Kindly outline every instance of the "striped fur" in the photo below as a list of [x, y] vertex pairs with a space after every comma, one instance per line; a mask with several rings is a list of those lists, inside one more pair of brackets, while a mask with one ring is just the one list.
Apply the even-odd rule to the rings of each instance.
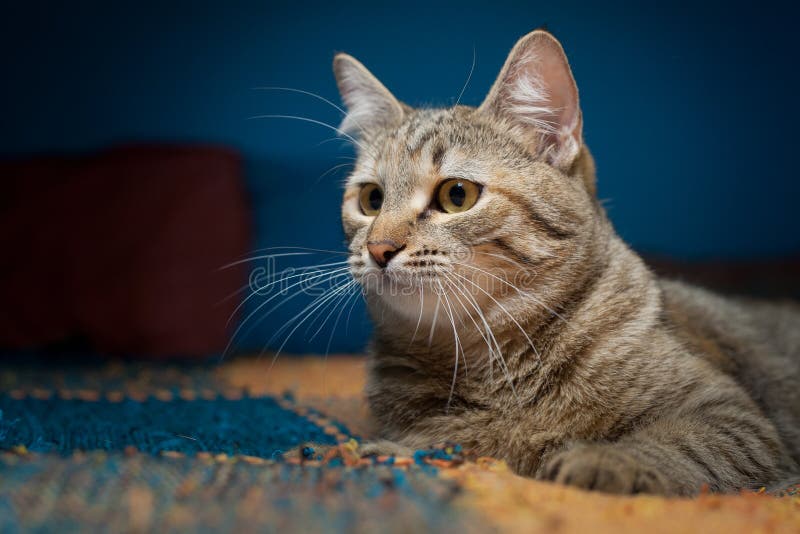
[[[395, 452], [451, 439], [481, 454], [503, 458], [519, 474], [610, 492], [692, 495], [705, 486], [717, 492], [768, 485], [796, 470], [800, 459], [800, 312], [790, 306], [728, 300], [683, 284], [658, 279], [618, 237], [595, 196], [594, 163], [581, 138], [577, 90], [561, 47], [550, 34], [537, 30], [518, 43], [486, 101], [480, 108], [413, 109], [400, 103], [352, 57], [337, 55], [336, 72], [341, 87], [356, 78], [358, 95], [350, 88], [344, 99], [359, 120], [345, 120], [349, 132], [368, 119], [371, 126], [359, 130], [359, 159], [347, 186], [341, 214], [351, 253], [353, 275], [364, 284], [369, 309], [375, 321], [367, 394], [382, 441], [370, 447]], [[465, 213], [447, 214], [435, 209], [432, 199], [438, 182], [449, 177], [468, 179], [484, 186], [478, 203]], [[358, 209], [358, 190], [365, 183], [379, 183], [386, 196], [380, 214], [370, 218]], [[383, 270], [367, 255], [366, 242], [387, 239], [406, 246]], [[370, 110], [391, 110], [389, 117], [370, 116]]]

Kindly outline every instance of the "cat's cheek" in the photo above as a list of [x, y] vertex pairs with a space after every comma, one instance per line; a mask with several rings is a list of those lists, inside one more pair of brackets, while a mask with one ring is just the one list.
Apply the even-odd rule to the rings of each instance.
[[359, 212], [355, 212], [351, 209], [344, 207], [341, 215], [342, 223], [342, 227], [347, 241], [350, 245], [356, 241], [364, 242], [366, 238], [366, 230], [371, 222], [371, 218], [365, 216]]

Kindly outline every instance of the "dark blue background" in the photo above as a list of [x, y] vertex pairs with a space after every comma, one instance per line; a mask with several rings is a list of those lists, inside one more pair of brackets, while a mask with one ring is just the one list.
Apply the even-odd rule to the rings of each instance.
[[[481, 101], [516, 38], [545, 23], [564, 43], [581, 91], [586, 139], [598, 162], [599, 190], [621, 235], [641, 251], [689, 259], [779, 256], [800, 253], [800, 231], [795, 212], [800, 186], [796, 173], [797, 11], [764, 2], [747, 6], [734, 3], [634, 6], [611, 2], [394, 2], [316, 2], [135, 2], [30, 3], [4, 7], [0, 25], [2, 60], [0, 152], [7, 154], [90, 151], [120, 141], [147, 140], [216, 142], [234, 146], [244, 154], [257, 227], [257, 246], [288, 245], [342, 249], [338, 218], [340, 186], [346, 167], [318, 178], [352, 152], [339, 141], [320, 143], [333, 137], [330, 130], [298, 121], [246, 119], [265, 113], [295, 114], [338, 125], [337, 111], [307, 96], [255, 90], [257, 86], [287, 86], [311, 91], [339, 102], [329, 65], [335, 51], [347, 51], [360, 59], [400, 98], [414, 105], [451, 105], [465, 82], [475, 50], [478, 64], [461, 102], [474, 105]], [[334, 338], [333, 350], [357, 350], [365, 343], [365, 322], [360, 308], [347, 333], [341, 328]], [[240, 346], [256, 350], [298, 307], [263, 322]], [[301, 328], [288, 350], [325, 350], [327, 332], [308, 347]]]

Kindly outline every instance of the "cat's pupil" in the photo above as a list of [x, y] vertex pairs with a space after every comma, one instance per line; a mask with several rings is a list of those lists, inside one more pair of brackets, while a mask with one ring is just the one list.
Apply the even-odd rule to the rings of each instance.
[[382, 204], [383, 197], [382, 196], [382, 192], [376, 186], [369, 194], [368, 200], [370, 208], [377, 211], [381, 208]]
[[466, 191], [461, 183], [457, 183], [451, 187], [448, 193], [450, 200], [455, 206], [459, 207], [463, 206], [466, 199]]

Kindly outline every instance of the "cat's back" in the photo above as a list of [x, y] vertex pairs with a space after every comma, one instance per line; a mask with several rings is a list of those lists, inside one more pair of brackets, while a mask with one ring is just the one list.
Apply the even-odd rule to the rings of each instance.
[[662, 280], [664, 311], [664, 321], [677, 337], [697, 354], [725, 373], [734, 377], [748, 392], [777, 427], [795, 460], [800, 461], [800, 305], [793, 302], [770, 302], [740, 298], [726, 298], [706, 290], [677, 281]]

